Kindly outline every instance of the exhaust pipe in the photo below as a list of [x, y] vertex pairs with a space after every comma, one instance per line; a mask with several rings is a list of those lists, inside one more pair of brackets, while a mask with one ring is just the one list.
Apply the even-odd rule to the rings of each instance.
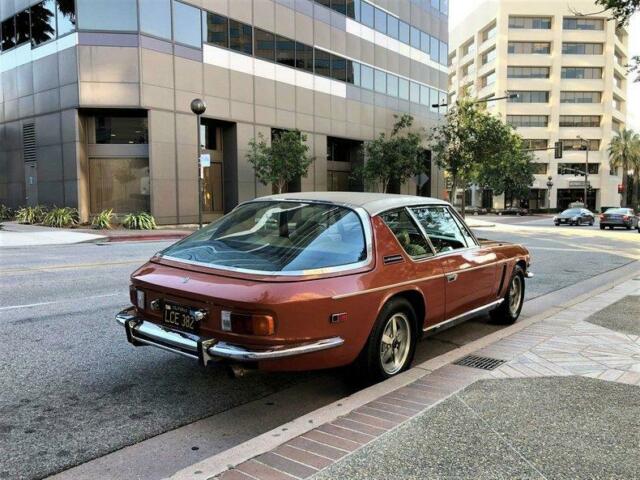
[[253, 368], [249, 365], [231, 364], [227, 364], [227, 371], [231, 379], [242, 378], [252, 374], [258, 371], [254, 366]]

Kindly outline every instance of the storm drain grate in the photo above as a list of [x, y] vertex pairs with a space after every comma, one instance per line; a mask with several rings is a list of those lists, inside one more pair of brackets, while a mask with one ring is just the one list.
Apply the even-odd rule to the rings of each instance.
[[505, 360], [498, 359], [473, 355], [468, 355], [455, 362], [453, 364], [486, 370], [493, 370], [507, 362]]

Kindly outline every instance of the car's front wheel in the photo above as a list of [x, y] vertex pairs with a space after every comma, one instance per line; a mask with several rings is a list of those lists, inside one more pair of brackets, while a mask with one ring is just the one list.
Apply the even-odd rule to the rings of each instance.
[[489, 313], [494, 323], [505, 325], [510, 325], [516, 322], [521, 312], [524, 301], [525, 287], [525, 275], [522, 267], [516, 266], [513, 271], [507, 291], [500, 306]]
[[412, 305], [405, 298], [396, 298], [388, 302], [381, 310], [367, 342], [356, 363], [356, 369], [360, 375], [364, 374], [368, 383], [384, 380], [400, 373], [409, 368], [414, 357], [417, 338], [417, 332], [415, 331], [416, 315]]

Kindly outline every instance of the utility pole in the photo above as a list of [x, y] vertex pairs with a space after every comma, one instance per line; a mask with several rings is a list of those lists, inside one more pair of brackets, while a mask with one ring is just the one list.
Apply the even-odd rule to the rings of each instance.
[[[589, 171], [588, 173], [589, 157], [589, 142], [580, 136], [576, 138], [581, 141], [584, 145], [584, 149], [586, 153], [585, 158], [585, 170], [584, 193], [584, 204], [585, 208], [588, 208], [588, 202], [587, 198], [588, 192], [588, 179]], [[595, 210], [595, 205], [594, 208]]]

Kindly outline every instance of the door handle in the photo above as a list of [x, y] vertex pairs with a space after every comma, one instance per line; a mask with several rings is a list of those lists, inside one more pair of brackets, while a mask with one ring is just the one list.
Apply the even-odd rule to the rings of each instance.
[[457, 280], [458, 275], [454, 273], [452, 274], [447, 274], [446, 277], [448, 283], [451, 283]]

